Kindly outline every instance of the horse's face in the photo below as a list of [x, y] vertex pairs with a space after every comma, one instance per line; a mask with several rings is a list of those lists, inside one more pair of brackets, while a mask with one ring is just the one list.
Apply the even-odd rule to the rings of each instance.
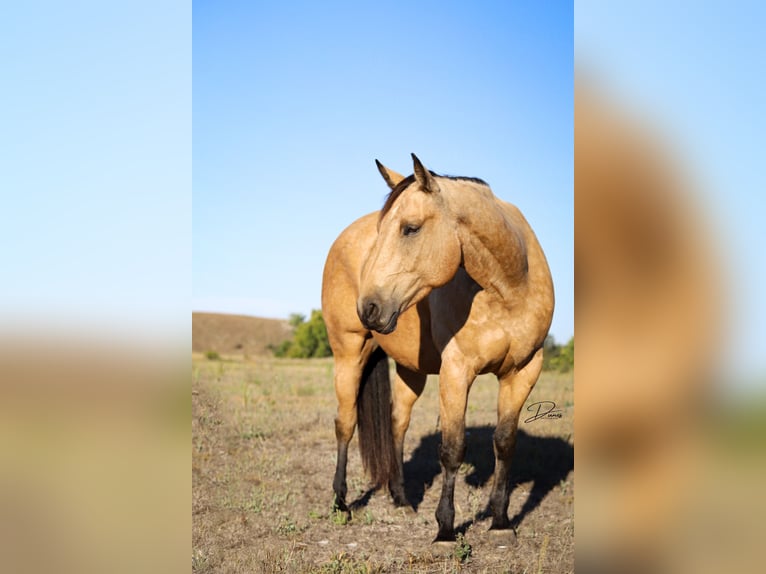
[[[444, 198], [435, 178], [415, 159], [415, 180], [401, 192], [380, 220], [377, 238], [362, 268], [357, 311], [360, 319], [366, 328], [386, 334], [395, 330], [399, 315], [428, 295], [431, 290], [447, 283], [457, 272], [461, 259], [461, 249], [457, 232], [457, 225], [446, 206]], [[383, 174], [390, 186], [396, 187]]]

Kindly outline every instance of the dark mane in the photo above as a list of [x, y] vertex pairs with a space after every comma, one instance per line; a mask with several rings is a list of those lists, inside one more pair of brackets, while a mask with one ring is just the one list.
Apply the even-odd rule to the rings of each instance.
[[[383, 206], [380, 212], [380, 218], [382, 218], [391, 208], [396, 200], [415, 180], [414, 175], [409, 175], [399, 182], [391, 192], [387, 196]], [[485, 181], [479, 178], [459, 176], [441, 175], [429, 170], [430, 174], [435, 177], [448, 179], [458, 181], [467, 181], [489, 187]]]

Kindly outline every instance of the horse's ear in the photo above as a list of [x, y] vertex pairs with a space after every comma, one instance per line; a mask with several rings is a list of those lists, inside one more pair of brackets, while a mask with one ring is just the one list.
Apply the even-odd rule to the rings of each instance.
[[411, 153], [414, 165], [414, 176], [416, 180], [420, 185], [423, 191], [429, 193], [438, 192], [439, 190], [438, 186], [434, 178], [431, 174], [422, 164], [415, 154]]
[[404, 176], [382, 165], [376, 158], [375, 162], [380, 173], [387, 184], [392, 191], [395, 188], [397, 184], [403, 180]]

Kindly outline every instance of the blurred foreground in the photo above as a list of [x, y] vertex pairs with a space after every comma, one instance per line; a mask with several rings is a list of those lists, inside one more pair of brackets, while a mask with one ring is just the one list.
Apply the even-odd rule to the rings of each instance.
[[188, 569], [190, 481], [189, 471], [190, 401], [188, 394], [188, 349], [160, 361], [151, 358], [146, 348], [110, 345], [81, 333], [68, 339], [27, 338], [23, 343], [4, 336], [0, 361], [0, 545], [3, 572], [168, 572]]
[[725, 294], [729, 289], [716, 227], [702, 208], [702, 200], [661, 133], [631, 116], [628, 106], [581, 80], [575, 87], [575, 263], [577, 345], [576, 362], [576, 466], [578, 470], [576, 564], [582, 572], [689, 572], [758, 571], [758, 545], [766, 533], [763, 521], [766, 500], [761, 491], [766, 472], [762, 446], [766, 433], [764, 396], [734, 397], [729, 385], [735, 383], [722, 359], [732, 337]]

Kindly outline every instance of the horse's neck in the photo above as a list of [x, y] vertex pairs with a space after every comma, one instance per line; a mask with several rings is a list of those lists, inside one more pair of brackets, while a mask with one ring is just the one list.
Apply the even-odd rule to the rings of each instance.
[[511, 213], [505, 212], [489, 189], [482, 186], [471, 184], [462, 189], [455, 189], [450, 198], [450, 206], [456, 216], [463, 253], [463, 266], [470, 276], [486, 291], [496, 296], [509, 306], [514, 306], [523, 298], [527, 280], [528, 263], [526, 245], [519, 221], [513, 221]]

